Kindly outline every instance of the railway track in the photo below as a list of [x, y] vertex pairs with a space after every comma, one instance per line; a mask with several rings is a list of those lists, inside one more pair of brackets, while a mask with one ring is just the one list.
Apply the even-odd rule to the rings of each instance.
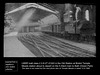
[[[64, 46], [71, 49], [75, 49], [75, 51], [80, 51], [80, 52], [86, 53], [90, 55], [95, 55], [95, 53], [94, 52], [89, 51], [73, 45], [70, 44], [57, 39], [58, 38], [52, 37], [46, 34], [45, 36], [41, 36], [47, 39], [47, 40], [50, 40], [54, 42], [58, 42], [60, 44], [60, 46]], [[49, 37], [48, 36], [49, 36]], [[52, 40], [51, 39], [52, 39]]]
[[39, 36], [35, 36], [32, 34], [21, 34], [23, 35], [19, 35], [18, 38], [32, 53], [38, 57], [95, 57], [94, 53], [88, 51], [84, 49], [71, 45], [68, 43], [62, 42], [64, 41], [59, 40], [54, 37], [50, 36], [46, 34], [41, 35]]
[[74, 48], [64, 45], [60, 44], [56, 42], [56, 44], [53, 40], [53, 42], [48, 39], [49, 40], [44, 39], [46, 40], [42, 39], [44, 41], [48, 44], [53, 48], [54, 48], [58, 51], [59, 49], [60, 52], [64, 51], [71, 54], [72, 55], [73, 54], [78, 57], [79, 56], [84, 57], [82, 56], [87, 56], [88, 57], [93, 56], [94, 58], [94, 55], [91, 55], [87, 53], [82, 52]]
[[[34, 44], [34, 41], [33, 43], [28, 40], [27, 40], [22, 36], [18, 36], [18, 40], [22, 42], [22, 44], [30, 50], [35, 56], [39, 57], [43, 57], [42, 53], [40, 51]], [[33, 49], [34, 49], [34, 50], [33, 51]]]
[[[49, 45], [49, 47], [51, 47], [52, 48], [52, 50], [54, 50], [59, 53], [59, 54], [62, 53], [62, 54], [65, 54], [66, 56], [68, 56], [68, 57], [79, 57], [79, 54], [76, 54], [75, 52], [69, 50], [66, 50], [66, 49], [62, 49], [60, 45], [57, 44], [49, 41], [47, 41], [42, 39], [43, 41], [45, 41], [45, 43]], [[36, 41], [36, 40], [39, 41], [40, 39], [38, 37], [36, 38], [35, 36], [32, 36], [33, 38], [32, 39]], [[38, 40], [37, 39], [38, 38]], [[33, 38], [34, 38], [34, 39]]]
[[[33, 40], [29, 40], [32, 38], [28, 38], [24, 36], [26, 35], [22, 36], [19, 36], [18, 39], [29, 49], [32, 53], [38, 57], [49, 57], [47, 56], [53, 57], [62, 57], [60, 55], [49, 49], [45, 46], [39, 43], [38, 44], [42, 46], [38, 47], [36, 46], [38, 46]], [[43, 52], [43, 53], [42, 54], [42, 52]], [[45, 56], [45, 55], [46, 55], [46, 56]]]

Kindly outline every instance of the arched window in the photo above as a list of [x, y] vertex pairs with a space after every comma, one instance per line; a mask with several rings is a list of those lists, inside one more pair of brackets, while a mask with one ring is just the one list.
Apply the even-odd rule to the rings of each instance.
[[88, 22], [89, 20], [89, 10], [86, 10], [85, 13], [85, 18]]

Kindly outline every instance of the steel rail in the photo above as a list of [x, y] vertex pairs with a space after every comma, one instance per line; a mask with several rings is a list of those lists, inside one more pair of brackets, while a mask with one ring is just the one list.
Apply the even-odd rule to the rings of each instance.
[[[43, 47], [42, 46], [38, 44], [40, 48], [44, 50], [45, 49], [47, 51], [49, 51], [49, 53], [53, 54], [53, 57], [57, 56], [59, 56], [59, 54], [56, 54], [58, 53], [50, 49]], [[31, 37], [31, 41], [32, 40], [36, 41], [36, 39]], [[37, 41], [39, 41], [38, 38]], [[45, 43], [44, 45], [46, 46]], [[42, 44], [43, 44], [43, 43], [42, 42]], [[56, 56], [54, 56], [54, 55], [55, 55]]]
[[[36, 37], [34, 35], [31, 36]], [[71, 50], [70, 52], [72, 53]], [[51, 44], [53, 44], [52, 42]], [[48, 43], [48, 42], [47, 41], [47, 43]], [[57, 43], [57, 45], [58, 45], [58, 44]], [[60, 47], [59, 46], [59, 48], [60, 48]], [[60, 52], [61, 52], [61, 51], [60, 50]], [[67, 50], [67, 52], [68, 52], [68, 51]], [[75, 53], [74, 52], [74, 54], [75, 54]], [[72, 54], [71, 53], [71, 55], [72, 55]], [[79, 55], [79, 54], [78, 53], [78, 55]], [[82, 54], [81, 53], [81, 55], [82, 55]]]
[[[33, 45], [33, 43], [28, 41], [28, 39], [26, 42], [26, 39], [21, 37], [18, 37], [18, 40], [21, 41], [22, 44], [26, 47], [37, 57], [43, 57], [43, 56], [38, 48]], [[33, 47], [33, 48], [32, 49], [32, 47]], [[34, 49], [34, 50], [33, 51], [33, 49]]]
[[87, 53], [94, 54], [94, 53], [89, 51], [85, 49], [83, 49], [79, 47], [72, 45], [68, 43], [63, 42], [55, 37], [50, 36], [46, 34], [45, 34], [47, 38], [48, 36], [48, 40], [50, 38], [51, 39], [52, 37], [52, 41], [54, 39], [56, 41], [61, 42], [61, 43], [72, 47], [77, 48], [77, 49]]
[[[47, 39], [42, 39], [41, 37], [42, 40], [47, 41], [47, 44], [48, 42], [50, 46], [51, 45], [53, 44], [59, 46], [61, 48], [68, 48], [66, 49], [70, 48], [69, 49], [74, 51], [71, 51], [75, 53], [78, 52], [79, 53], [81, 51], [77, 51], [75, 48], [67, 47], [69, 46], [64, 47], [64, 46], [60, 44], [60, 45]], [[96, 57], [93, 55], [89, 55], [91, 54], [81, 52], [81, 55], [84, 54], [87, 56], [89, 56]], [[50, 45], [50, 43], [51, 43], [51, 44]]]
[[[46, 50], [46, 53], [49, 53], [47, 51], [49, 47], [49, 50], [51, 50], [55, 52], [54, 50], [56, 50], [57, 53], [60, 54], [60, 57], [61, 55], [64, 56], [64, 55], [68, 57], [83, 57], [84, 56], [84, 57], [90, 57], [91, 56], [91, 57], [95, 57], [92, 55], [86, 53], [82, 53], [82, 52], [78, 51], [78, 53], [76, 52], [76, 50], [73, 51], [72, 49], [73, 49], [73, 48], [70, 49], [70, 47], [67, 46], [67, 47], [65, 46], [66, 44], [63, 45], [61, 44], [59, 45], [59, 44], [61, 41], [58, 41], [59, 43], [57, 43], [57, 40], [56, 43], [54, 42], [55, 40], [54, 39], [52, 40], [52, 39], [47, 39], [50, 38], [51, 36], [50, 37], [48, 36], [47, 38], [46, 36], [37, 37], [37, 36], [35, 36], [32, 34], [30, 35], [30, 34], [26, 34], [24, 35], [24, 38], [26, 38], [28, 42], [31, 42], [31, 44], [36, 46], [37, 45], [39, 49], [39, 50], [42, 49], [42, 51], [45, 49]], [[36, 44], [33, 44], [35, 40]], [[65, 49], [70, 49], [70, 50], [65, 50]], [[44, 48], [43, 48], [44, 45]], [[44, 38], [46, 38], [44, 39]], [[32, 42], [33, 41], [33, 43]], [[53, 52], [52, 52], [54, 54]], [[54, 41], [53, 40], [54, 40]], [[38, 44], [38, 45], [37, 44]], [[46, 47], [46, 48], [45, 47]], [[72, 51], [71, 50], [72, 50]], [[50, 51], [49, 52], [50, 52]], [[58, 51], [58, 52], [57, 52]], [[49, 55], [50, 55], [50, 54]], [[62, 55], [63, 54], [63, 55]]]
[[[29, 36], [27, 37], [23, 37], [28, 40], [26, 41], [32, 42], [33, 41], [34, 43], [33, 39], [29, 38]], [[55, 53], [53, 52], [50, 54], [50, 50], [49, 52], [49, 55], [51, 55], [54, 57], [55, 57], [52, 53]], [[42, 48], [41, 49], [44, 51]], [[36, 40], [35, 39], [35, 41], [36, 41]], [[35, 46], [36, 46], [36, 45], [35, 44]], [[39, 49], [39, 46], [38, 47]], [[46, 50], [46, 52], [47, 52], [47, 51]]]
[[52, 50], [63, 57], [65, 56], [61, 55], [58, 51], [56, 51], [51, 47], [43, 41], [41, 40], [37, 37], [35, 37], [39, 39], [38, 40], [42, 42], [42, 43], [48, 47], [50, 47], [48, 48]]
[[[50, 39], [48, 39], [52, 37], [47, 38], [47, 36], [45, 37], [46, 36], [41, 36], [48, 40], [51, 40], [53, 43], [54, 41], [57, 40], [59, 43], [60, 45], [64, 47], [64, 46], [70, 48], [70, 49], [74, 49], [74, 50], [78, 51], [89, 54], [90, 55], [94, 55], [94, 53], [90, 53], [90, 51], [86, 51], [86, 50], [79, 47], [77, 47], [73, 45], [67, 44], [69, 43], [65, 43], [63, 42], [62, 44], [62, 41], [56, 39], [55, 40], [53, 41]], [[61, 45], [60, 43], [61, 41]]]

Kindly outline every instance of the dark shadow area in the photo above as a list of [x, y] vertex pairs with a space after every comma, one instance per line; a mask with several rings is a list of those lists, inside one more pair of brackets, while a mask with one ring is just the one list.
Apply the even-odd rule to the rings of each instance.
[[96, 45], [96, 41], [95, 36], [87, 37], [89, 36], [83, 36], [79, 34], [72, 34], [65, 32], [65, 34], [58, 33], [48, 32], [42, 32], [47, 34], [51, 36], [52, 36], [63, 39], [73, 41], [74, 42], [87, 44]]

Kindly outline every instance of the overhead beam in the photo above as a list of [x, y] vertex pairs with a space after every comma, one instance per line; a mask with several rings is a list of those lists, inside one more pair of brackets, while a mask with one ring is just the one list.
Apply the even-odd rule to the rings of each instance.
[[58, 14], [59, 12], [55, 10], [56, 11], [53, 11], [40, 5], [36, 3], [28, 3], [24, 5], [13, 10], [9, 12], [5, 13], [5, 15], [16, 12], [17, 11], [21, 10], [32, 7], [41, 9], [52, 13]]

